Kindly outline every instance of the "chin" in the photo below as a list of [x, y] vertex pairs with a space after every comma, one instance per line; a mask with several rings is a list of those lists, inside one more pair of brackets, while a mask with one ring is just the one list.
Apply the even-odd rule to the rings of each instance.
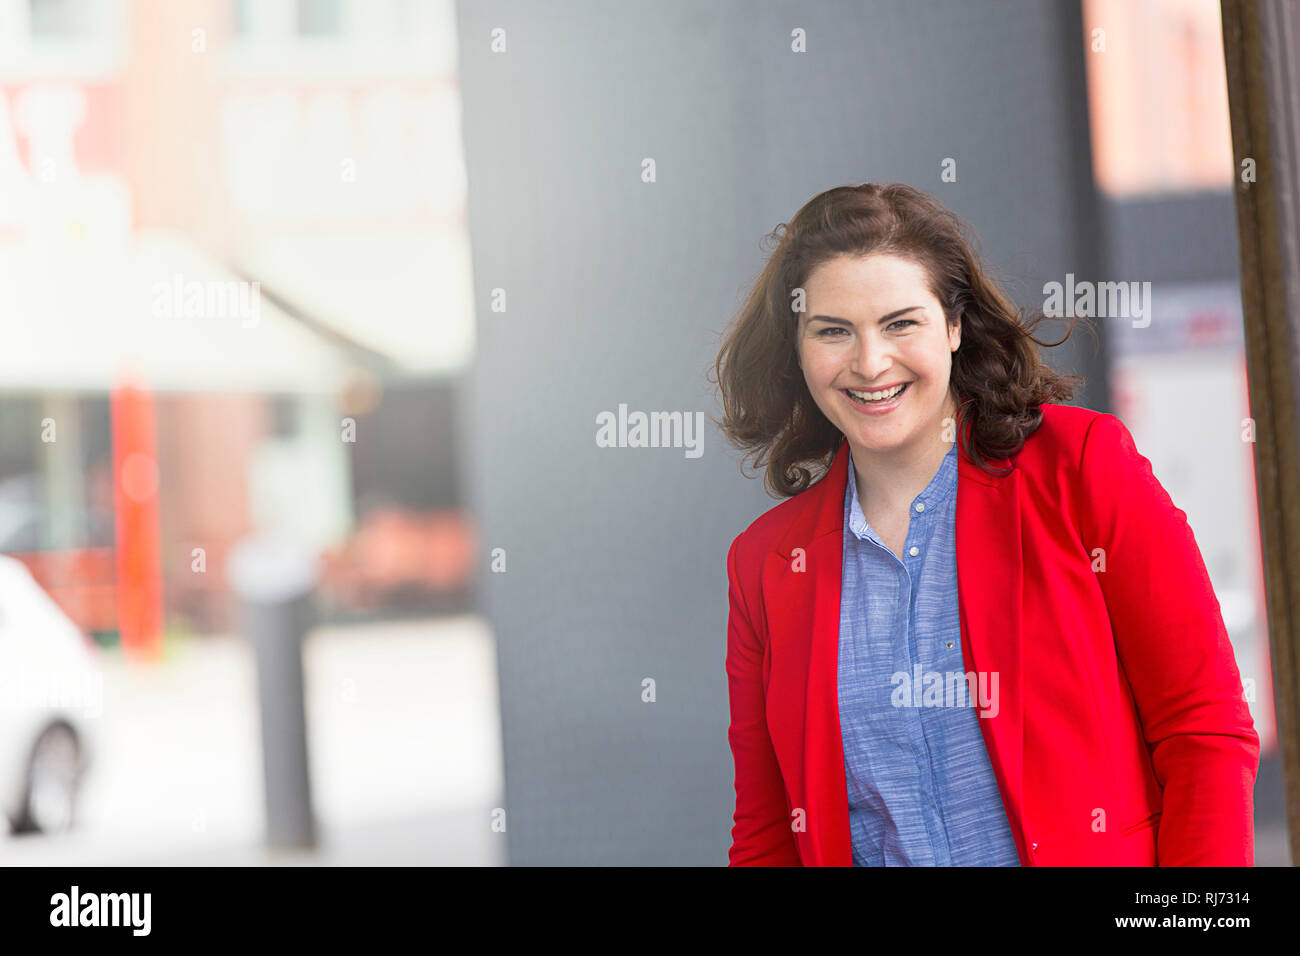
[[861, 439], [860, 444], [865, 447], [879, 450], [900, 447], [908, 443], [913, 436], [910, 431], [903, 429], [890, 429], [886, 434], [880, 429], [858, 427], [854, 433]]

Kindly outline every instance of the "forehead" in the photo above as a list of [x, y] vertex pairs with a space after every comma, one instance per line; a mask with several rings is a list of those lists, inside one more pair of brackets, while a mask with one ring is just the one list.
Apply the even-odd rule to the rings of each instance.
[[808, 297], [832, 299], [847, 297], [857, 300], [873, 301], [898, 295], [911, 295], [924, 294], [931, 297], [928, 274], [924, 266], [915, 260], [895, 255], [875, 254], [864, 257], [838, 257], [819, 264], [810, 274], [804, 286]]
[[[878, 254], [865, 257], [840, 257], [819, 264], [805, 281], [805, 308], [798, 321], [800, 328], [814, 315], [827, 315], [855, 322], [872, 322], [901, 308], [920, 306], [934, 313], [942, 313], [941, 305], [931, 290], [928, 273], [923, 265], [915, 260], [893, 255]], [[918, 318], [924, 314], [917, 312], [913, 317]]]

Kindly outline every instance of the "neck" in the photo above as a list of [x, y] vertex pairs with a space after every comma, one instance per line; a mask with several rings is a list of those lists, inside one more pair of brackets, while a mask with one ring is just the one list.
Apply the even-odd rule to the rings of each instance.
[[945, 417], [955, 418], [955, 408], [950, 397], [934, 426], [924, 430], [926, 441], [884, 453], [851, 447], [858, 497], [864, 511], [871, 509], [891, 511], [899, 508], [906, 509], [914, 498], [925, 489], [938, 471], [952, 444], [943, 439], [941, 424]]

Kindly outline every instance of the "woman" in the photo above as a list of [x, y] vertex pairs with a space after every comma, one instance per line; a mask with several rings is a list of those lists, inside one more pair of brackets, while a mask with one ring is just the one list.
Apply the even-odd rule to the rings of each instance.
[[[1067, 405], [1074, 384], [1039, 361], [1033, 329], [983, 272], [955, 216], [908, 185], [865, 185], [832, 189], [812, 199], [790, 222], [722, 347], [716, 366], [728, 439], [766, 463], [766, 485], [783, 500], [736, 537], [727, 556], [730, 607], [726, 658], [736, 793], [730, 865], [1253, 865], [1253, 792], [1259, 745], [1223, 620], [1193, 534], [1117, 417]], [[806, 464], [825, 472], [816, 484]]]

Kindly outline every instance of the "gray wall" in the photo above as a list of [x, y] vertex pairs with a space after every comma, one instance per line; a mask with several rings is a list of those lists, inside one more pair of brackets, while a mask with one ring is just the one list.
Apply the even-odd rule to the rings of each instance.
[[1218, 279], [1236, 282], [1239, 277], [1239, 265], [1235, 197], [1229, 189], [1166, 196], [1104, 200], [1102, 204], [1103, 243], [1107, 275], [1116, 278], [1131, 276], [1154, 282], [1199, 282]]
[[[987, 257], [1023, 303], [1040, 305], [1043, 282], [1096, 274], [1098, 210], [1091, 182], [1078, 6], [1037, 0], [777, 3], [752, 2], [475, 2], [459, 5], [459, 42], [479, 339], [475, 367], [463, 383], [460, 455], [469, 504], [481, 524], [483, 549], [504, 548], [508, 571], [480, 578], [482, 606], [498, 637], [510, 862], [517, 864], [724, 864], [733, 802], [725, 672], [726, 549], [734, 535], [775, 502], [738, 472], [738, 458], [709, 423], [701, 459], [687, 459], [681, 449], [597, 448], [595, 415], [616, 409], [719, 412], [705, 372], [745, 287], [763, 263], [758, 240], [812, 196], [832, 185], [898, 179], [926, 189], [973, 223]], [[1089, 375], [1080, 404], [1106, 408], [1101, 360], [1091, 336], [1083, 335], [1050, 354], [1056, 367]], [[790, 31], [805, 28], [809, 53], [790, 53]], [[958, 160], [956, 184], [938, 180], [944, 157]], [[489, 311], [491, 289], [507, 290], [507, 313]], [[640, 162], [656, 159], [658, 183], [640, 182]], [[509, 52], [490, 53], [490, 34], [504, 28]], [[657, 702], [640, 700], [645, 677], [657, 681]]]

